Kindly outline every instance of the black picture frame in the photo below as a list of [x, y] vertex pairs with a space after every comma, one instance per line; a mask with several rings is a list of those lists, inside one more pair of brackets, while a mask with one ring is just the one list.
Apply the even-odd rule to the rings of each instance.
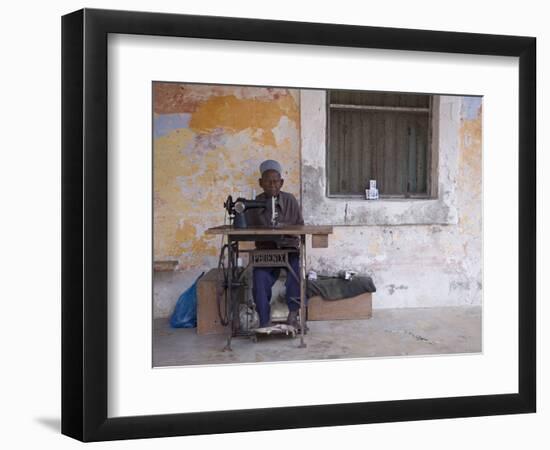
[[[536, 43], [535, 37], [526, 37], [313, 23], [89, 9], [83, 9], [64, 16], [62, 20], [62, 433], [83, 441], [92, 441], [342, 425], [536, 412], [536, 407]], [[491, 395], [287, 407], [107, 418], [108, 385], [107, 330], [107, 232], [107, 37], [109, 33], [300, 44], [489, 55], [514, 56], [519, 58], [519, 287], [518, 291], [519, 383], [517, 392]]]

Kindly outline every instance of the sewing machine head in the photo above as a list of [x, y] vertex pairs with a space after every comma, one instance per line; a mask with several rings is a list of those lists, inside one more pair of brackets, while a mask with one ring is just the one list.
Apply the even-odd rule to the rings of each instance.
[[278, 222], [277, 219], [278, 214], [275, 206], [276, 204], [276, 199], [272, 197], [265, 200], [251, 200], [240, 197], [233, 201], [231, 194], [224, 203], [224, 207], [228, 213], [231, 221], [232, 220], [234, 228], [247, 228], [247, 224], [245, 215], [245, 211], [249, 209], [259, 208], [263, 208], [265, 209], [270, 208], [272, 212], [272, 226], [276, 226]]

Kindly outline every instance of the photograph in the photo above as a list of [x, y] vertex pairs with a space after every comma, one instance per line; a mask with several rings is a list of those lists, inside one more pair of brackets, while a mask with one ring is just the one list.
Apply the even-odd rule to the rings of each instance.
[[152, 341], [153, 367], [286, 362], [364, 358], [459, 355], [483, 352], [482, 158], [483, 97], [479, 95], [209, 84], [154, 80], [151, 85], [153, 182]]

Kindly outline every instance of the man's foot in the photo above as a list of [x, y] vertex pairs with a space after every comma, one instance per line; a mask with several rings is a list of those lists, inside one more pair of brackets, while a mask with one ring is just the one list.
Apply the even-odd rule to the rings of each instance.
[[291, 326], [292, 326], [297, 329], [301, 328], [300, 327], [300, 324], [298, 320], [298, 310], [294, 311], [290, 310], [288, 315], [286, 323]]
[[[296, 333], [301, 331], [301, 324], [299, 320], [298, 319], [298, 311], [290, 311], [288, 315], [286, 323], [296, 329]], [[306, 334], [309, 330], [307, 324], [304, 324], [304, 331]]]

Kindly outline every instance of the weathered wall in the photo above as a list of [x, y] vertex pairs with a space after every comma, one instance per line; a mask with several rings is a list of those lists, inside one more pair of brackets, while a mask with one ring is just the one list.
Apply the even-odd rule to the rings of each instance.
[[154, 218], [154, 261], [178, 261], [174, 272], [156, 272], [154, 277], [154, 317], [164, 317], [170, 314], [179, 295], [203, 271], [216, 267], [220, 248], [220, 237], [208, 237], [203, 234], [207, 228], [223, 224], [224, 218], [223, 202], [228, 195], [236, 196], [240, 191], [249, 199], [253, 188], [260, 192], [258, 166], [265, 159], [278, 159], [283, 166], [285, 183], [284, 189], [300, 198], [299, 129], [299, 94], [298, 90], [262, 88], [197, 85], [174, 83], [153, 83]]
[[473, 97], [439, 97], [438, 128], [436, 132], [439, 156], [439, 197], [432, 200], [380, 200], [376, 201], [329, 199], [324, 196], [326, 167], [324, 138], [326, 126], [326, 117], [324, 92], [307, 90], [301, 92], [302, 173], [304, 218], [306, 222], [318, 224], [329, 223], [348, 226], [335, 226], [327, 249], [311, 249], [308, 253], [309, 267], [329, 274], [346, 267], [372, 276], [378, 289], [373, 298], [375, 308], [437, 306], [449, 305], [480, 304], [482, 284], [481, 261], [481, 99]]
[[347, 267], [372, 275], [379, 291], [374, 295], [374, 308], [480, 304], [482, 288], [481, 255], [481, 99], [472, 97], [439, 97], [438, 127], [435, 131], [438, 146], [439, 198], [432, 200], [380, 200], [376, 201], [329, 199], [325, 196], [326, 115], [324, 91], [233, 87], [156, 83], [154, 87], [154, 251], [155, 261], [174, 260], [178, 263], [175, 272], [156, 272], [154, 282], [154, 317], [165, 317], [170, 314], [179, 294], [190, 285], [200, 272], [216, 266], [221, 237], [204, 237], [204, 229], [224, 223], [223, 202], [227, 195], [242, 191], [248, 198], [253, 187], [260, 192], [257, 182], [259, 162], [267, 158], [279, 159], [284, 166], [285, 189], [302, 198], [303, 212], [307, 224], [335, 224], [328, 249], [308, 249], [308, 263], [311, 268], [330, 273]]

